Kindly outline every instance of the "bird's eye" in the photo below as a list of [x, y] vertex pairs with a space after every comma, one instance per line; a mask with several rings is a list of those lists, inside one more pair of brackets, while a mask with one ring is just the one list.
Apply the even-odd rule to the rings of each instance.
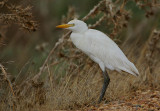
[[72, 25], [75, 26], [74, 22]]

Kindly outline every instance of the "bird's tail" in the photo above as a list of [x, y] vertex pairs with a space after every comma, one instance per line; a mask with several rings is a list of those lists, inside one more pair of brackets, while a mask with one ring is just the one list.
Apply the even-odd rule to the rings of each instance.
[[139, 72], [135, 66], [132, 62], [128, 62], [124, 65], [126, 66], [122, 68], [122, 70], [127, 72], [135, 76], [138, 76], [139, 74]]

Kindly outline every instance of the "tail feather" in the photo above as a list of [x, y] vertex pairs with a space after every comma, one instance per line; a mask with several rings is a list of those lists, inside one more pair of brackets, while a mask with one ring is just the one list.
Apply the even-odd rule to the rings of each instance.
[[125, 63], [125, 67], [123, 67], [120, 69], [131, 74], [135, 76], [138, 76], [139, 74], [139, 73], [137, 69], [133, 63], [129, 62], [128, 61], [126, 65]]
[[132, 72], [137, 76], [139, 75], [139, 72], [133, 63], [132, 64], [131, 61], [129, 66]]

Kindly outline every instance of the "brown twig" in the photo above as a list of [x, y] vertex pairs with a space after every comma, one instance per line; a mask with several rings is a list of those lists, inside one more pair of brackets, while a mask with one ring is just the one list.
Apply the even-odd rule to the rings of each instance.
[[3, 75], [4, 73], [5, 81], [6, 79], [8, 83], [12, 93], [15, 98], [15, 94], [14, 93], [12, 84], [8, 77], [3, 65], [1, 64], [0, 63], [0, 68], [1, 68]]
[[95, 15], [94, 14], [98, 9], [100, 6], [106, 2], [106, 0], [103, 0], [101, 1], [95, 6], [94, 7], [84, 18], [82, 18], [83, 21], [87, 20], [91, 15]]
[[52, 93], [53, 93], [53, 81], [52, 77], [48, 64], [47, 65], [48, 72], [49, 76], [48, 74], [49, 77], [50, 85]]
[[10, 5], [6, 2], [9, 0], [5, 0], [2, 2], [0, 2], [0, 8], [5, 7], [7, 9], [8, 13], [1, 13], [0, 16], [0, 20], [4, 21], [3, 22], [3, 24], [8, 24], [6, 25], [10, 24], [8, 25], [13, 24], [18, 24], [22, 30], [23, 29], [24, 29], [30, 32], [32, 31], [36, 31], [38, 26], [37, 22], [33, 20], [33, 16], [31, 12], [32, 7], [30, 6], [25, 7], [25, 8], [20, 5], [12, 5], [12, 4]]
[[[12, 84], [9, 78], [8, 77], [7, 72], [5, 70], [3, 65], [1, 63], [0, 66], [1, 70], [4, 75], [6, 81], [7, 81], [13, 96], [15, 99], [15, 95]], [[15, 111], [15, 107], [13, 102], [13, 106], [12, 110]], [[12, 99], [13, 99], [13, 98], [12, 97]]]
[[100, 24], [106, 17], [105, 13], [98, 21], [97, 20], [95, 24], [89, 26], [89, 28], [94, 28], [98, 26], [99, 24], [100, 26]]
[[123, 2], [120, 8], [120, 12], [122, 12], [127, 1], [128, 0], [123, 0]]
[[157, 49], [156, 46], [158, 43], [160, 39], [160, 31], [159, 31], [155, 29], [153, 30], [148, 42], [148, 51], [146, 55], [146, 59], [148, 63], [150, 71], [150, 73], [153, 73], [153, 69], [154, 59], [154, 53]]

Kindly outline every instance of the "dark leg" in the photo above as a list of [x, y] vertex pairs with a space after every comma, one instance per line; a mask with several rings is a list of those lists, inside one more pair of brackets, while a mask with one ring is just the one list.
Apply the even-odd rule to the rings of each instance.
[[110, 81], [109, 75], [108, 74], [106, 70], [105, 72], [103, 72], [104, 81], [103, 85], [100, 96], [98, 102], [99, 104], [101, 102], [103, 97], [104, 97], [105, 93]]

